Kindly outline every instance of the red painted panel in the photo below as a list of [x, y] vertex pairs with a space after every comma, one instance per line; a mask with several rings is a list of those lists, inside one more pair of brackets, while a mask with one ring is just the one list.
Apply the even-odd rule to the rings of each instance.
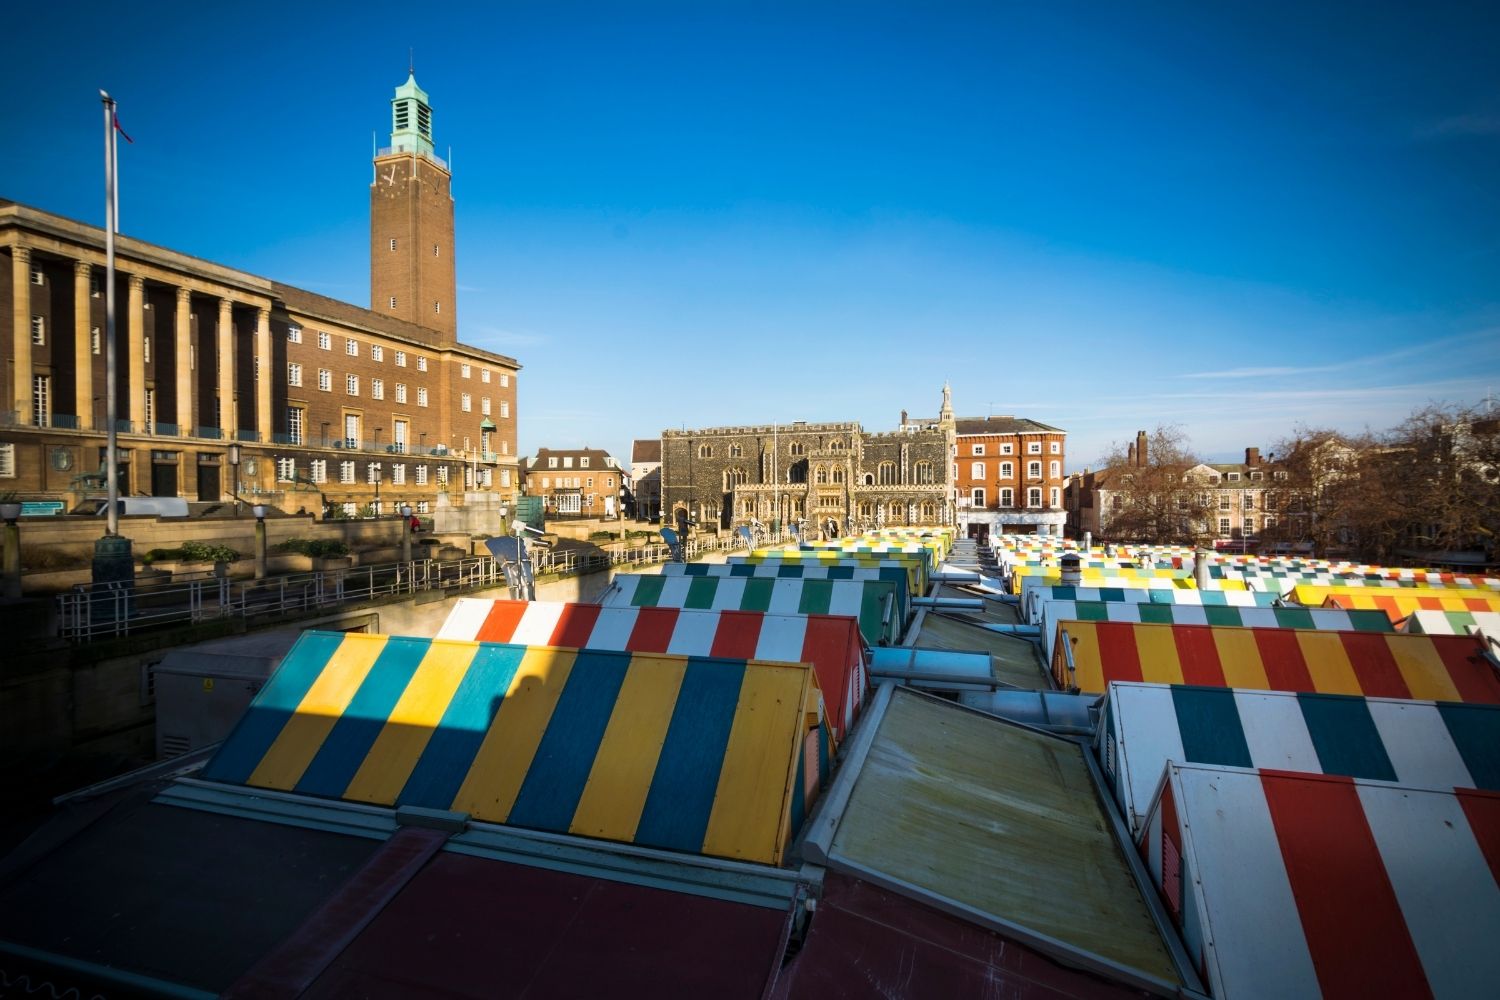
[[1261, 656], [1262, 663], [1271, 690], [1309, 692], [1316, 690], [1311, 677], [1295, 632], [1288, 629], [1256, 628], [1251, 631]]
[[509, 642], [517, 629], [529, 605], [525, 602], [513, 601], [495, 601], [475, 637], [477, 641], [496, 642]]
[[760, 611], [722, 611], [710, 651], [711, 656], [735, 659], [754, 659], [764, 617]]
[[1496, 882], [1500, 885], [1500, 793], [1465, 789], [1455, 789], [1455, 793], [1464, 811], [1475, 838]]
[[548, 1000], [552, 998], [675, 996], [759, 1000], [780, 962], [788, 912], [443, 852], [437, 856], [334, 962], [303, 997], [391, 997], [432, 996]]
[[1097, 622], [1093, 624], [1098, 644], [1104, 681], [1143, 681], [1143, 677], [1135, 637], [1134, 623], [1120, 622]]
[[[859, 686], [860, 656], [856, 621], [847, 617], [819, 615], [810, 615], [807, 619], [803, 658], [817, 667], [818, 678], [835, 730], [841, 739], [845, 734], [846, 709], [852, 709], [851, 718], [858, 715], [858, 702], [863, 693]], [[847, 705], [851, 698], [857, 702], [854, 706]]]
[[568, 603], [564, 606], [548, 645], [576, 648], [586, 647], [603, 606], [596, 605]]
[[1396, 663], [1384, 633], [1340, 632], [1338, 635], [1357, 677], [1364, 696], [1409, 699], [1412, 695], [1403, 675]]
[[1226, 686], [1223, 668], [1213, 636], [1212, 628], [1208, 626], [1185, 625], [1173, 627], [1172, 631], [1185, 684], [1221, 687]]
[[666, 652], [674, 632], [679, 609], [658, 607], [640, 607], [638, 611], [637, 618], [630, 637], [626, 645], [628, 650], [634, 652]]
[[1500, 675], [1482, 655], [1482, 647], [1478, 639], [1470, 636], [1453, 636], [1435, 635], [1430, 637], [1440, 657], [1447, 667], [1461, 699], [1467, 702], [1493, 703], [1500, 704]]
[[1057, 964], [1046, 956], [995, 933], [854, 878], [830, 871], [802, 948], [783, 969], [772, 996], [780, 1000], [866, 1000], [871, 997], [949, 998], [970, 997], [1047, 1000], [1138, 997], [1142, 995], [1093, 975]]
[[1432, 994], [1352, 779], [1262, 771], [1262, 785], [1321, 990], [1325, 997], [1358, 1000], [1374, 996], [1426, 997]]

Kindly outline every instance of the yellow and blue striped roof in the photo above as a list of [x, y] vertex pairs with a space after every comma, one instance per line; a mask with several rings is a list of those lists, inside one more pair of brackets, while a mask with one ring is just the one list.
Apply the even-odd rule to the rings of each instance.
[[464, 812], [479, 820], [777, 865], [828, 772], [828, 729], [817, 715], [816, 682], [808, 666], [725, 659], [310, 631], [303, 634], [202, 774], [210, 780], [387, 806], [407, 805]]

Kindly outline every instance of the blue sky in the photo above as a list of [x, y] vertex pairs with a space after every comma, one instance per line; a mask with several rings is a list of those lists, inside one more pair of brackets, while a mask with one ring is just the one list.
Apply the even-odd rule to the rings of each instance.
[[960, 414], [1015, 413], [1068, 429], [1070, 470], [1095, 463], [1111, 444], [1162, 422], [1180, 422], [1205, 458], [1233, 458], [1248, 444], [1268, 449], [1297, 425], [1386, 428], [1428, 401], [1479, 402], [1500, 380], [1500, 7], [1481, 4], [650, 4], [261, 4], [224, 4], [23, 4], [6, 14], [13, 36], [0, 75], [14, 123], [0, 152], [0, 195], [95, 224], [103, 224], [98, 88], [109, 89], [136, 144], [121, 147], [123, 233], [367, 306], [370, 133], [388, 143], [390, 99], [414, 47], [417, 79], [432, 97], [436, 145], [454, 156], [460, 339], [521, 360], [520, 448], [602, 446], [628, 461], [630, 440], [670, 427], [849, 419], [888, 431], [902, 411], [935, 415], [946, 378]]

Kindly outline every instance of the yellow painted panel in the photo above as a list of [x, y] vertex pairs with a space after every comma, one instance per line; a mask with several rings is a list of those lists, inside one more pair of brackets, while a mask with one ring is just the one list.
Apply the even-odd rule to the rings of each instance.
[[[1102, 660], [1095, 623], [1078, 621], [1067, 623], [1065, 628], [1060, 624], [1054, 655], [1054, 676], [1060, 688], [1067, 691], [1071, 684], [1076, 684], [1080, 691], [1102, 693], [1105, 689], [1103, 678]], [[1070, 643], [1075, 672], [1071, 679], [1068, 674], [1067, 663], [1062, 644], [1065, 639]]]
[[1182, 684], [1184, 680], [1172, 625], [1147, 625], [1133, 625], [1132, 630], [1136, 643], [1143, 681], [1153, 683]]
[[1417, 639], [1406, 635], [1392, 634], [1385, 638], [1398, 668], [1410, 691], [1412, 699], [1442, 701], [1463, 701], [1446, 666], [1433, 643], [1425, 638]]
[[746, 668], [702, 848], [704, 854], [779, 863], [783, 845], [780, 840], [783, 816], [787, 811], [799, 744], [808, 668], [755, 665]]
[[434, 642], [428, 650], [343, 795], [345, 799], [388, 805], [394, 804], [448, 707], [479, 647], [476, 643]]
[[452, 810], [467, 812], [484, 820], [503, 823], [507, 819], [574, 664], [577, 651], [541, 647], [530, 649], [525, 653], [499, 709], [451, 806]]
[[1297, 630], [1296, 637], [1315, 689], [1319, 693], [1359, 695], [1363, 692], [1339, 633], [1329, 631]]
[[665, 658], [645, 660], [633, 657], [618, 695], [568, 831], [575, 834], [629, 842], [633, 840], [674, 711], [688, 661], [684, 658]]
[[387, 637], [383, 635], [348, 634], [344, 637], [295, 711], [248, 779], [248, 785], [283, 790], [294, 788], [353, 698], [386, 645]]
[[1212, 633], [1227, 688], [1269, 689], [1269, 683], [1259, 647], [1256, 642], [1253, 630], [1248, 628], [1213, 628]]

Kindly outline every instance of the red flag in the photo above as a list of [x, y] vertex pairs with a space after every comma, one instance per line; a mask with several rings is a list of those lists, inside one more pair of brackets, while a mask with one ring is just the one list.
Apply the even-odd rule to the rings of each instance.
[[128, 143], [133, 144], [133, 140], [129, 135], [125, 133], [118, 120], [118, 117], [116, 113], [112, 112], [112, 119], [114, 128]]

